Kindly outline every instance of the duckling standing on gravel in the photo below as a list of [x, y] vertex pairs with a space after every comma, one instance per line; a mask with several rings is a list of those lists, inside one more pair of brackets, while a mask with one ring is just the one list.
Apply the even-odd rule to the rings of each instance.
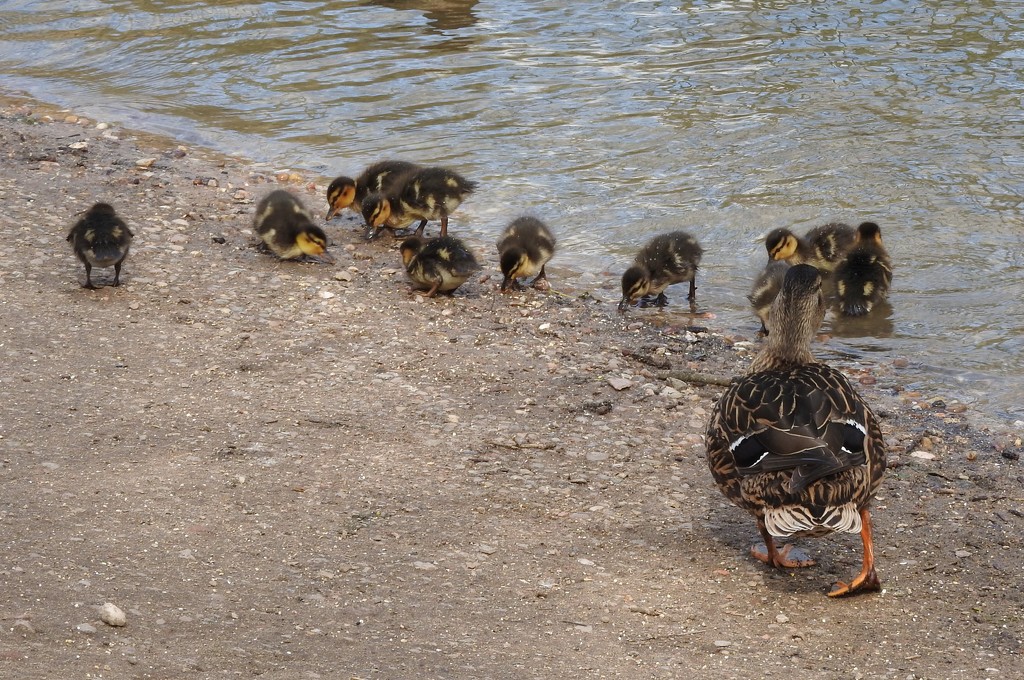
[[468, 280], [480, 267], [472, 253], [461, 240], [453, 237], [440, 237], [426, 242], [418, 236], [411, 236], [401, 243], [400, 249], [404, 266], [415, 287], [429, 290], [425, 297], [432, 297], [438, 292], [451, 293]]
[[622, 275], [622, 287], [623, 295], [619, 305], [620, 312], [639, 299], [652, 295], [656, 296], [654, 304], [664, 306], [668, 301], [663, 291], [670, 285], [686, 281], [690, 283], [688, 299], [693, 303], [696, 291], [695, 278], [703, 251], [696, 239], [685, 231], [676, 231], [656, 236], [641, 249], [636, 256], [633, 265]]
[[362, 214], [370, 231], [369, 238], [374, 239], [382, 228], [396, 229], [405, 227], [417, 219], [421, 220], [415, 232], [416, 237], [422, 235], [428, 221], [439, 219], [441, 224], [440, 237], [447, 236], [448, 217], [479, 184], [466, 179], [455, 171], [440, 167], [429, 167], [412, 171], [395, 179], [388, 189], [380, 193], [372, 193], [366, 196], [362, 204]]
[[327, 251], [328, 240], [324, 231], [314, 224], [312, 214], [297, 197], [285, 190], [279, 189], [273, 191], [261, 200], [257, 206], [254, 221], [254, 230], [261, 238], [264, 246], [283, 260], [306, 258], [319, 258], [329, 262], [334, 260]]
[[762, 320], [762, 333], [768, 336], [767, 323], [772, 305], [780, 290], [787, 271], [792, 267], [786, 260], [771, 260], [758, 276], [753, 285], [750, 293], [747, 297], [751, 304], [756, 315]]
[[90, 289], [96, 288], [91, 281], [91, 267], [114, 267], [114, 278], [111, 286], [120, 286], [119, 278], [123, 261], [127, 257], [130, 245], [134, 235], [123, 220], [117, 216], [113, 206], [100, 202], [90, 207], [82, 218], [75, 223], [67, 237], [76, 255], [84, 264], [86, 272], [86, 282], [82, 287]]
[[501, 270], [504, 276], [501, 286], [502, 293], [509, 287], [520, 287], [517, 279], [535, 277], [531, 285], [535, 288], [547, 290], [550, 286], [546, 279], [545, 265], [551, 259], [555, 250], [556, 240], [549, 229], [543, 222], [536, 218], [524, 216], [516, 219], [506, 228], [497, 244]]
[[751, 555], [775, 568], [811, 567], [815, 562], [790, 546], [777, 546], [774, 540], [794, 536], [819, 536], [833, 532], [860, 533], [863, 546], [862, 570], [850, 583], [836, 582], [828, 596], [835, 597], [881, 588], [874, 566], [873, 537], [869, 505], [886, 471], [886, 445], [876, 416], [842, 373], [814, 359], [809, 346], [826, 314], [821, 273], [809, 264], [790, 268], [768, 319], [770, 334], [746, 376], [731, 383], [712, 411], [706, 432], [707, 462], [719, 489], [731, 502], [753, 515], [764, 543], [751, 548]]
[[387, 192], [398, 177], [403, 177], [413, 171], [420, 169], [420, 166], [414, 163], [400, 160], [383, 160], [369, 166], [355, 179], [345, 176], [339, 176], [332, 181], [327, 190], [327, 198], [329, 209], [325, 219], [330, 220], [344, 209], [349, 206], [356, 212], [361, 214], [363, 200], [370, 193]]
[[891, 261], [883, 244], [879, 224], [872, 222], [863, 222], [858, 227], [854, 245], [835, 271], [839, 311], [846, 316], [863, 316], [869, 313], [873, 307], [887, 298], [892, 278]]
[[855, 237], [855, 230], [845, 223], [829, 223], [810, 229], [804, 237], [797, 236], [791, 230], [784, 228], [776, 229], [769, 233], [765, 241], [766, 249], [771, 260], [785, 260], [792, 265], [804, 263], [813, 265], [825, 274], [832, 272], [853, 244]]

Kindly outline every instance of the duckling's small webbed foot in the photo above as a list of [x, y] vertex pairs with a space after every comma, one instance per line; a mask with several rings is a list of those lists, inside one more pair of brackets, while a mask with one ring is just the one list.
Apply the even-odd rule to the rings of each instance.
[[658, 307], [662, 307], [667, 306], [668, 302], [668, 298], [664, 293], [660, 293], [654, 300], [654, 305]]
[[544, 267], [542, 267], [540, 272], [534, 279], [531, 285], [534, 289], [545, 291], [550, 290], [551, 286], [546, 277]]

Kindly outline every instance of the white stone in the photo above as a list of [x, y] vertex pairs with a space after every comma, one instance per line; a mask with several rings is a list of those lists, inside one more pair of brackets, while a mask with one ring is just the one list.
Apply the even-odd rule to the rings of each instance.
[[101, 621], [111, 626], [118, 627], [126, 626], [126, 615], [120, 608], [112, 603], [106, 602], [100, 609], [99, 616]]

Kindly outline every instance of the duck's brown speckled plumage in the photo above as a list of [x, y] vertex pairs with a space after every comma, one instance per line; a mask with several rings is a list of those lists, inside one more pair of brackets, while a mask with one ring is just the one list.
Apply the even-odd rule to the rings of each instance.
[[850, 584], [838, 583], [830, 594], [834, 596], [877, 588], [868, 505], [881, 482], [886, 466], [885, 443], [876, 417], [843, 374], [813, 358], [809, 345], [823, 318], [825, 306], [819, 271], [805, 264], [790, 269], [769, 318], [766, 345], [746, 376], [733, 382], [713, 409], [706, 435], [708, 466], [725, 497], [754, 516], [765, 543], [765, 554], [753, 553], [773, 566], [792, 567], [813, 563], [788, 558], [789, 547], [776, 550], [773, 539], [790, 536], [818, 535], [835, 531], [861, 533], [864, 544], [864, 569]]
[[833, 271], [855, 241], [855, 230], [845, 223], [829, 223], [810, 229], [804, 237], [798, 236], [788, 229], [784, 228], [775, 229], [766, 236], [765, 245], [770, 259], [788, 261], [791, 265], [802, 264], [811, 264], [826, 274]]
[[683, 230], [657, 235], [642, 247], [636, 256], [632, 266], [622, 275], [622, 287], [623, 295], [619, 305], [620, 311], [639, 299], [652, 295], [656, 296], [655, 304], [664, 305], [667, 301], [664, 291], [669, 286], [677, 283], [690, 282], [688, 300], [693, 301], [696, 296], [696, 288], [695, 277], [704, 251], [695, 238]]
[[845, 316], [862, 316], [868, 314], [872, 308], [887, 298], [892, 278], [891, 260], [883, 244], [879, 226], [873, 222], [864, 222], [858, 226], [856, 240], [844, 259], [836, 269], [835, 276], [839, 312]]

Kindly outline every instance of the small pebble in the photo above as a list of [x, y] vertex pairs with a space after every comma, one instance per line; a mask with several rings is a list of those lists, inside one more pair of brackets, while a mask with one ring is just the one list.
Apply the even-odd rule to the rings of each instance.
[[634, 383], [632, 381], [621, 378], [613, 377], [607, 379], [608, 384], [617, 391], [621, 391], [632, 387]]
[[126, 626], [126, 615], [120, 608], [112, 603], [107, 602], [100, 608], [99, 615], [101, 621], [111, 626], [118, 627]]
[[156, 162], [156, 158], [150, 157], [148, 158], [142, 158], [135, 161], [135, 166], [142, 168], [148, 168], [152, 166]]

